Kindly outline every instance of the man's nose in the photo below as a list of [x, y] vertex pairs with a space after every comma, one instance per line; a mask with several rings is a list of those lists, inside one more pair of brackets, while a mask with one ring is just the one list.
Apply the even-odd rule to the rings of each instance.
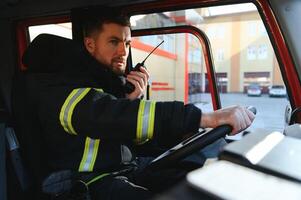
[[127, 48], [126, 43], [122, 42], [119, 44], [118, 53], [120, 55], [125, 56], [127, 53]]

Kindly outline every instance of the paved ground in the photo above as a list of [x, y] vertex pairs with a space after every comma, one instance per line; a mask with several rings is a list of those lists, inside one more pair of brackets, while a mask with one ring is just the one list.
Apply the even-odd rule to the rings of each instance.
[[[262, 95], [261, 97], [249, 97], [245, 94], [221, 94], [221, 103], [223, 107], [234, 105], [240, 105], [247, 106], [251, 105], [256, 107], [257, 111], [256, 117], [252, 125], [248, 130], [252, 131], [258, 128], [268, 129], [271, 130], [278, 131], [282, 132], [284, 127], [284, 115], [286, 106], [290, 104], [286, 98], [272, 98], [266, 95]], [[207, 92], [206, 94], [202, 94], [196, 95], [191, 98], [194, 102], [199, 102], [195, 104], [206, 112], [212, 110], [211, 97]]]

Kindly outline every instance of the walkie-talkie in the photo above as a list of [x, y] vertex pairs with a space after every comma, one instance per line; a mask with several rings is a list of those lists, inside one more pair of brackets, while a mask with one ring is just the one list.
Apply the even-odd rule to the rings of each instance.
[[[135, 67], [130, 70], [131, 71], [140, 71], [140, 67], [143, 66], [144, 66], [144, 64], [148, 57], [165, 41], [163, 40], [162, 40], [147, 56], [141, 63], [137, 63]], [[126, 80], [125, 88], [125, 92], [127, 93], [131, 93], [135, 90], [135, 86], [131, 83], [127, 81]]]

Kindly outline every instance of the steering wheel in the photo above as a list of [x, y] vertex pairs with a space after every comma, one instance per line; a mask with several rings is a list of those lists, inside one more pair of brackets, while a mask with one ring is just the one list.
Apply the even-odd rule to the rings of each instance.
[[[193, 135], [182, 142], [173, 147], [157, 157], [149, 164], [147, 168], [152, 170], [157, 169], [161, 169], [167, 166], [169, 166], [199, 150], [207, 146], [217, 140], [223, 137], [224, 137], [232, 131], [232, 127], [231, 126], [226, 124], [227, 125], [222, 125], [212, 129], [206, 129]], [[256, 113], [256, 108], [250, 105], [247, 109], [251, 110], [255, 115]]]

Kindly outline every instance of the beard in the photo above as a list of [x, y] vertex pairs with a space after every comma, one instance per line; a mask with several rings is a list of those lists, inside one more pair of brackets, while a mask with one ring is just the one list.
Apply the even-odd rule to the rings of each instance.
[[121, 69], [122, 68], [115, 68], [114, 66], [110, 66], [111, 69], [115, 74], [120, 75], [124, 75], [125, 73], [125, 67]]
[[119, 76], [125, 75], [126, 67], [126, 59], [119, 57], [112, 58], [110, 61], [103, 59], [100, 57], [94, 56], [95, 59], [106, 68], [110, 70], [114, 73]]
[[113, 58], [110, 65], [111, 70], [118, 75], [123, 75], [125, 74], [126, 64], [126, 60], [121, 58]]

